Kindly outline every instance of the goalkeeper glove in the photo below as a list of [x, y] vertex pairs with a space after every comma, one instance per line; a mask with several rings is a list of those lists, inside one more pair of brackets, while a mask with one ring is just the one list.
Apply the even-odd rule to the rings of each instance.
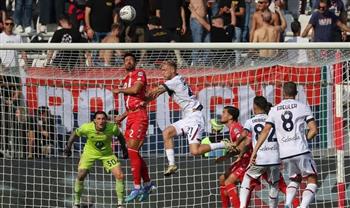
[[68, 157], [72, 155], [71, 147], [66, 146], [64, 150], [64, 154]]

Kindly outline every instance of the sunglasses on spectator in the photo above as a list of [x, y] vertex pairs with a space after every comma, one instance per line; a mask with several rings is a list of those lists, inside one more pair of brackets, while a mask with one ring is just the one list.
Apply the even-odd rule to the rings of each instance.
[[263, 4], [268, 3], [263, 1], [258, 1], [258, 4]]
[[6, 25], [14, 26], [14, 23], [12, 22], [5, 22], [5, 26]]

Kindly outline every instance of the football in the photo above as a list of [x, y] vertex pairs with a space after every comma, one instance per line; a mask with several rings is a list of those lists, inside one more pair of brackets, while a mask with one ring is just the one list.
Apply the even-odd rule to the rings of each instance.
[[129, 5], [125, 5], [127, 6], [122, 7], [119, 13], [121, 19], [125, 21], [133, 21], [135, 19], [136, 15], [136, 10], [134, 9], [135, 8]]

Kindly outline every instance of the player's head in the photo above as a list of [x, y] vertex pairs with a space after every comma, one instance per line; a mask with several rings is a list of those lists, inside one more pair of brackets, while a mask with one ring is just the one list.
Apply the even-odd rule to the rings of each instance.
[[221, 123], [226, 124], [231, 121], [237, 121], [240, 113], [238, 108], [231, 106], [225, 106], [222, 113], [221, 118]]
[[269, 113], [270, 110], [272, 106], [272, 104], [267, 101], [265, 97], [261, 96], [257, 96], [254, 98], [253, 105], [253, 109], [255, 116], [256, 114], [267, 113], [265, 114]]
[[136, 65], [136, 56], [132, 53], [126, 53], [124, 56], [124, 66], [127, 71], [133, 71], [135, 69]]
[[168, 80], [172, 79], [175, 75], [176, 77], [177, 71], [177, 66], [176, 62], [172, 61], [164, 61], [161, 66], [161, 70], [164, 78], [166, 80]]
[[100, 131], [104, 129], [106, 125], [108, 117], [106, 113], [107, 112], [101, 111], [97, 111], [94, 113], [93, 120], [94, 118], [95, 127], [97, 131]]
[[324, 13], [328, 8], [329, 4], [329, 0], [320, 0], [318, 7], [320, 13]]
[[286, 82], [285, 84], [284, 82], [283, 89], [283, 96], [285, 99], [288, 98], [292, 98], [294, 99], [298, 92], [297, 89], [297, 85], [293, 82]]

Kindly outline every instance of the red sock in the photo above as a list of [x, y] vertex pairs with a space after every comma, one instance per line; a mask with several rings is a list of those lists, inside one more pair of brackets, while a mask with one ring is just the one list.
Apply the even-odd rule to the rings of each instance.
[[226, 190], [225, 186], [220, 186], [220, 191], [222, 206], [224, 208], [228, 208], [229, 206], [229, 198], [227, 194], [226, 195]]
[[226, 190], [228, 195], [230, 199], [231, 204], [234, 208], [238, 208], [240, 207], [240, 203], [238, 194], [236, 185], [232, 184], [228, 184], [230, 185], [226, 185]]
[[128, 148], [128, 154], [130, 159], [131, 171], [133, 176], [134, 184], [135, 185], [141, 185], [141, 159], [139, 154], [138, 151], [130, 148]]
[[143, 158], [140, 156], [139, 156], [141, 160], [141, 175], [144, 183], [147, 182], [151, 181], [150, 180], [149, 174], [148, 171], [147, 165]]
[[[287, 186], [282, 175], [283, 174], [280, 174], [279, 185], [279, 189], [282, 193], [286, 194], [286, 190]], [[293, 199], [292, 205], [293, 203], [293, 207], [298, 207], [300, 203], [300, 202], [297, 196]]]

